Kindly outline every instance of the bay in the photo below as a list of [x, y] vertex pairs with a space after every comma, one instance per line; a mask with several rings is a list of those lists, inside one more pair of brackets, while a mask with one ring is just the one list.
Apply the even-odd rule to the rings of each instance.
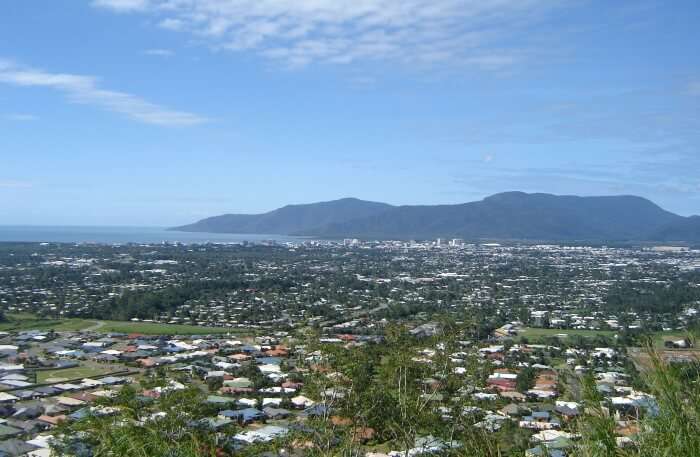
[[156, 227], [98, 226], [32, 226], [0, 225], [0, 242], [43, 242], [76, 243], [117, 244], [135, 243], [146, 244], [169, 242], [168, 243], [198, 244], [207, 243], [239, 243], [244, 242], [259, 243], [268, 241], [300, 243], [308, 239], [307, 238], [276, 235], [200, 233], [167, 231], [166, 228]]

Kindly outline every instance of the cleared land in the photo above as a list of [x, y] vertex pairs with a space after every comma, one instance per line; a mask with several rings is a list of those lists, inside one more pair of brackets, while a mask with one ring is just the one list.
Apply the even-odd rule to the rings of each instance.
[[[674, 349], [660, 350], [656, 348], [657, 351], [662, 360], [669, 362], [688, 362], [697, 363], [700, 359], [700, 350], [694, 349]], [[647, 371], [653, 367], [652, 359], [648, 351], [642, 348], [629, 348], [628, 353], [638, 370], [643, 371]]]

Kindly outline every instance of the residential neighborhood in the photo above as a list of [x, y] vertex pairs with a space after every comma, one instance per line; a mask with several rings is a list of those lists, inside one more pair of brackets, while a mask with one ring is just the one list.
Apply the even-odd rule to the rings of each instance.
[[[109, 426], [108, 432], [169, 427], [203, 437], [199, 446], [225, 453], [310, 455], [315, 450], [338, 448], [373, 457], [465, 452], [477, 443], [497, 442], [508, 455], [573, 455], [587, 438], [581, 424], [585, 417], [608, 417], [616, 447], [633, 446], [648, 419], [658, 416], [661, 406], [645, 380], [658, 362], [691, 366], [697, 360], [693, 331], [700, 302], [699, 251], [592, 247], [479, 245], [393, 242], [351, 243], [316, 242], [297, 245], [99, 245], [4, 245], [0, 251], [0, 297], [4, 313], [0, 343], [0, 456], [100, 455], [99, 426]], [[668, 299], [662, 312], [650, 311], [646, 300], [649, 295]], [[618, 303], [620, 293], [635, 297], [640, 290], [643, 298]], [[144, 315], [134, 300], [141, 300], [154, 314]], [[99, 318], [108, 306], [110, 319]], [[393, 392], [396, 382], [406, 387]]]

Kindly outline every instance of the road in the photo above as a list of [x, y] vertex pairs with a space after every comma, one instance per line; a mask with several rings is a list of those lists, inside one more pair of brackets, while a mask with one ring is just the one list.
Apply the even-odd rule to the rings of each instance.
[[95, 332], [104, 326], [106, 324], [102, 321], [96, 321], [95, 325], [82, 329], [81, 332], [85, 333], [90, 332]]

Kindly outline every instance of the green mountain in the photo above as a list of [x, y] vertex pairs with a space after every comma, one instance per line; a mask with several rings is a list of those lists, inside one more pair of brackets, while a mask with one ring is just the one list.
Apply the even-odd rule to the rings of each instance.
[[225, 215], [207, 219], [174, 230], [226, 233], [275, 234], [312, 236], [328, 238], [402, 239], [461, 238], [468, 240], [484, 239], [562, 241], [623, 241], [666, 240], [658, 237], [676, 227], [689, 238], [700, 235], [690, 219], [668, 212], [646, 199], [633, 196], [580, 197], [508, 192], [491, 196], [476, 202], [452, 205], [416, 206], [397, 206], [351, 199], [303, 205], [293, 205], [260, 215]]
[[281, 235], [321, 231], [323, 227], [355, 219], [359, 219], [383, 212], [391, 208], [388, 204], [365, 201], [353, 198], [346, 198], [339, 200], [309, 204], [289, 205], [260, 215], [245, 215], [229, 214], [207, 218], [192, 224], [174, 228], [170, 230], [193, 232], [258, 234], [277, 234]]
[[655, 240], [671, 242], [676, 241], [680, 241], [696, 243], [700, 243], [700, 216], [691, 216], [693, 217], [684, 218], [680, 221], [665, 227], [654, 234], [652, 238]]

